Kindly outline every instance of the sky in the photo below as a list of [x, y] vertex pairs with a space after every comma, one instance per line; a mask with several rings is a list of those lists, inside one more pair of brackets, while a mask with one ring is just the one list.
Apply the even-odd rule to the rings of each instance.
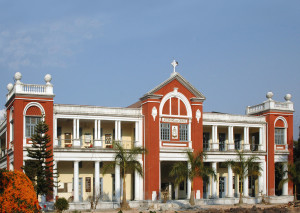
[[244, 114], [247, 106], [259, 104], [266, 100], [266, 92], [273, 91], [275, 101], [284, 101], [284, 95], [291, 93], [295, 109], [294, 118], [294, 138], [298, 140], [300, 120], [300, 1], [256, 0], [247, 1], [235, 0], [214, 0], [208, 1], [192, 0], [186, 1], [168, 0], [160, 1], [128, 0], [78, 1], [74, 0], [56, 1], [0, 1], [0, 109], [5, 109], [6, 85], [13, 82], [14, 72], [22, 72], [22, 83], [44, 84], [44, 76], [48, 73], [52, 75], [55, 95], [55, 103], [91, 105], [114, 107], [125, 107], [139, 100], [141, 96], [168, 78], [173, 70], [170, 64], [174, 58], [179, 64], [176, 70], [207, 97], [203, 107], [205, 112], [214, 111], [235, 114]]

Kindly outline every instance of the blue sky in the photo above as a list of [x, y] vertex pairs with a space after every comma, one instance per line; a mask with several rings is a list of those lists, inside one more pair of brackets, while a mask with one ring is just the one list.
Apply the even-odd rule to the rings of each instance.
[[244, 114], [246, 106], [258, 104], [264, 101], [266, 92], [273, 91], [275, 101], [284, 101], [285, 94], [291, 93], [295, 105], [294, 124], [294, 138], [298, 137], [300, 121], [300, 83], [300, 1], [254, 0], [250, 1], [231, 0], [213, 1], [136, 1], [11, 1], [0, 1], [0, 109], [5, 107], [6, 84], [13, 81], [13, 74], [18, 71], [23, 75], [22, 82], [44, 84], [43, 77], [48, 73], [52, 74], [56, 103], [62, 103], [107, 106], [127, 106], [135, 102], [145, 93], [169, 77], [172, 71], [171, 63], [174, 58], [180, 63], [176, 70], [208, 98], [204, 104], [204, 110], [238, 114]]

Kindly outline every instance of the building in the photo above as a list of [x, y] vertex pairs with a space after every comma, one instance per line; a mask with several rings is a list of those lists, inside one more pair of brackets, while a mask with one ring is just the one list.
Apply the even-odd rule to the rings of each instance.
[[[34, 126], [43, 118], [49, 126], [49, 134], [52, 140], [54, 159], [54, 166], [59, 172], [60, 187], [54, 189], [54, 196], [64, 197], [72, 201], [74, 205], [84, 202], [92, 195], [100, 195], [103, 202], [118, 201], [122, 195], [121, 190], [120, 168], [117, 167], [104, 176], [102, 169], [103, 165], [114, 159], [114, 149], [112, 149], [112, 140], [120, 141], [124, 147], [129, 149], [134, 146], [142, 146], [148, 150], [148, 154], [144, 156], [139, 156], [138, 160], [143, 164], [144, 176], [142, 177], [134, 170], [127, 175], [127, 198], [132, 201], [153, 200], [160, 199], [160, 191], [167, 189], [170, 193], [170, 199], [186, 199], [190, 193], [191, 183], [188, 179], [176, 187], [173, 180], [169, 178], [170, 169], [175, 162], [180, 161], [187, 162], [185, 151], [189, 149], [207, 152], [205, 163], [216, 171], [217, 179], [210, 178], [210, 182], [205, 182], [198, 178], [194, 180], [194, 187], [196, 199], [200, 202], [229, 203], [237, 202], [241, 183], [245, 185], [243, 193], [246, 197], [246, 202], [251, 203], [259, 202], [260, 196], [265, 195], [271, 203], [292, 201], [293, 188], [291, 182], [285, 183], [281, 191], [276, 190], [279, 181], [275, 179], [275, 167], [282, 163], [285, 170], [293, 158], [293, 105], [290, 94], [285, 95], [285, 102], [277, 102], [272, 99], [272, 92], [267, 92], [267, 100], [260, 104], [247, 107], [245, 115], [237, 115], [209, 112], [203, 112], [203, 105], [206, 97], [177, 72], [174, 65], [174, 71], [168, 79], [144, 95], [137, 103], [125, 108], [104, 107], [80, 105], [54, 104], [54, 98], [53, 87], [50, 74], [45, 76], [46, 85], [36, 85], [21, 83], [21, 73], [15, 73], [15, 84], [7, 84], [8, 93], [6, 99], [6, 120], [0, 124], [1, 153], [0, 168], [6, 168], [12, 170], [20, 170], [28, 159], [26, 148], [30, 146], [31, 141], [30, 137], [34, 131]], [[250, 176], [242, 180], [234, 174], [231, 168], [226, 166], [225, 162], [236, 157], [236, 150], [244, 150], [247, 156], [256, 155], [260, 158], [257, 162], [262, 168], [262, 175], [256, 178]]]

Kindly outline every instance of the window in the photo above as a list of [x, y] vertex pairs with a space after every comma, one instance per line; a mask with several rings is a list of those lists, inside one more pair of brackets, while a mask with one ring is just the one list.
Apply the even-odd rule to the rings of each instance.
[[91, 177], [86, 177], [85, 180], [85, 184], [86, 192], [91, 192]]
[[235, 134], [234, 137], [235, 150], [240, 150], [241, 146], [240, 148], [241, 142], [241, 134]]
[[26, 116], [26, 137], [29, 138], [35, 133], [35, 126], [41, 121], [41, 117], [38, 117]]
[[180, 141], [188, 141], [188, 124], [180, 124], [180, 134], [179, 132], [180, 136]]
[[208, 151], [209, 149], [209, 138], [210, 136], [208, 132], [204, 132], [203, 135], [203, 149], [204, 151]]
[[284, 135], [285, 129], [283, 128], [275, 128], [275, 144], [278, 145], [284, 145], [285, 143], [285, 139], [284, 141], [285, 133]]
[[225, 143], [226, 137], [225, 133], [219, 133], [219, 151], [225, 151]]
[[161, 123], [161, 140], [170, 140], [170, 124], [168, 123]]

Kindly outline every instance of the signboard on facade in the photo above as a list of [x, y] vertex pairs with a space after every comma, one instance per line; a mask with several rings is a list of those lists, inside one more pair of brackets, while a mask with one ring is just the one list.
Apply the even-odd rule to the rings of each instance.
[[178, 139], [178, 126], [172, 126], [172, 139]]
[[188, 123], [188, 119], [184, 119], [174, 118], [162, 118], [162, 122], [175, 123]]

